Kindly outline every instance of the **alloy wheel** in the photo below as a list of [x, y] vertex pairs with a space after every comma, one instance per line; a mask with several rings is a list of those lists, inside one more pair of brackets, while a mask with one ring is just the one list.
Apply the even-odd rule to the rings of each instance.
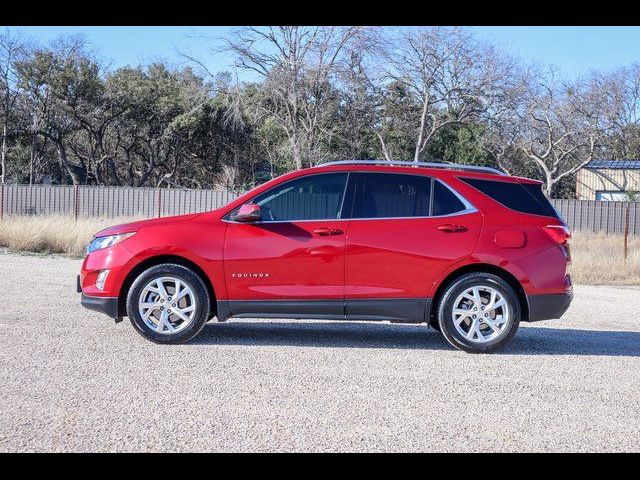
[[165, 276], [151, 280], [145, 285], [138, 299], [138, 308], [142, 319], [148, 327], [157, 333], [167, 335], [175, 334], [183, 330], [193, 321], [197, 305], [196, 298], [190, 285], [175, 277]]
[[511, 317], [510, 307], [504, 296], [496, 289], [487, 285], [469, 287], [456, 298], [452, 312], [452, 319], [457, 332], [470, 342], [482, 344], [492, 341], [502, 336], [507, 332]]

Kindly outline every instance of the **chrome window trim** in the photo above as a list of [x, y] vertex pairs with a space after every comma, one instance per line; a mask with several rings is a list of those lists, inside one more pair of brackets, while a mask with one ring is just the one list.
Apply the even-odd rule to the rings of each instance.
[[344, 202], [346, 197], [347, 190], [349, 186], [350, 176], [351, 178], [351, 173], [352, 172], [348, 171], [344, 189], [343, 192], [341, 202], [338, 213], [337, 219], [342, 219], [343, 210], [344, 206]]
[[251, 225], [260, 224], [289, 223], [329, 222], [361, 221], [364, 220], [372, 221], [377, 220], [393, 220], [434, 219], [451, 217], [464, 215], [478, 212], [478, 210], [473, 207], [472, 208], [463, 210], [450, 214], [443, 215], [423, 216], [401, 217], [378, 217], [356, 218], [325, 219], [305, 220], [289, 220], [283, 221], [279, 220], [273, 221], [239, 222], [223, 219], [222, 221], [227, 223]]
[[353, 219], [341, 218], [336, 219], [323, 219], [301, 220], [276, 220], [272, 221], [270, 220], [264, 221], [244, 222], [240, 222], [224, 219], [221, 221], [228, 223], [249, 225], [262, 224], [288, 223], [298, 223], [321, 222], [342, 222], [347, 221]]
[[[377, 220], [400, 220], [446, 218], [470, 214], [478, 212], [478, 209], [456, 190], [440, 179], [424, 175], [420, 175], [405, 173], [398, 173], [402, 175], [412, 175], [430, 178], [440, 183], [454, 194], [464, 205], [465, 209], [449, 214], [441, 215], [421, 216], [399, 217], [373, 217], [351, 218], [341, 218], [343, 206], [349, 179], [348, 175], [343, 196], [339, 217], [335, 219], [294, 220], [284, 220], [245, 222], [236, 222], [223, 218], [222, 221], [235, 224], [262, 224], [285, 223], [331, 222], [357, 221], [366, 220], [370, 221]], [[375, 172], [373, 173], [387, 174], [392, 172]], [[349, 174], [359, 172], [346, 172]]]
[[354, 218], [348, 219], [353, 221], [366, 220], [372, 221], [377, 220], [400, 220], [423, 219], [434, 219], [451, 217], [463, 215], [472, 213], [476, 213], [478, 210], [474, 208], [462, 210], [451, 214], [442, 215], [424, 216], [402, 217], [378, 217], [358, 218]]

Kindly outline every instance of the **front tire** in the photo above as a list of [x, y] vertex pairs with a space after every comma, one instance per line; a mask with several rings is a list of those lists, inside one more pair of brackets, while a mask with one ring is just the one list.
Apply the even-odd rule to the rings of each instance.
[[462, 276], [447, 287], [438, 308], [438, 320], [441, 331], [449, 343], [457, 348], [470, 353], [487, 353], [503, 347], [511, 340], [517, 331], [521, 316], [521, 310], [518, 298], [512, 287], [504, 280], [498, 276], [486, 273], [472, 273]]
[[177, 344], [189, 341], [199, 333], [208, 319], [210, 310], [210, 301], [206, 286], [200, 276], [188, 268], [177, 264], [161, 264], [150, 268], [141, 273], [132, 284], [127, 296], [127, 313], [135, 329], [145, 338], [155, 343], [168, 344]]

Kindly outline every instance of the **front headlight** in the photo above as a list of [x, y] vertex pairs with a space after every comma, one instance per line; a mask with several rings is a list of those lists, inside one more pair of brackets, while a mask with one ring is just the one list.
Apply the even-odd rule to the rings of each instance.
[[109, 247], [114, 245], [134, 235], [136, 232], [132, 232], [128, 233], [125, 233], [114, 235], [98, 237], [94, 238], [91, 242], [87, 248], [87, 253], [91, 253], [97, 250]]

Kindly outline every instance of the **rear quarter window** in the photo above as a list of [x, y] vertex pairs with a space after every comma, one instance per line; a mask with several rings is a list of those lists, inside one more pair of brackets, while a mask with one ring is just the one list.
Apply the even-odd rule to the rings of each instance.
[[451, 215], [465, 210], [467, 208], [464, 204], [450, 189], [446, 187], [439, 181], [434, 181], [434, 190], [432, 210], [432, 215], [436, 216]]
[[504, 206], [513, 210], [523, 213], [547, 216], [559, 218], [556, 211], [542, 191], [540, 184], [525, 184], [481, 179], [463, 178], [459, 179], [470, 185]]

